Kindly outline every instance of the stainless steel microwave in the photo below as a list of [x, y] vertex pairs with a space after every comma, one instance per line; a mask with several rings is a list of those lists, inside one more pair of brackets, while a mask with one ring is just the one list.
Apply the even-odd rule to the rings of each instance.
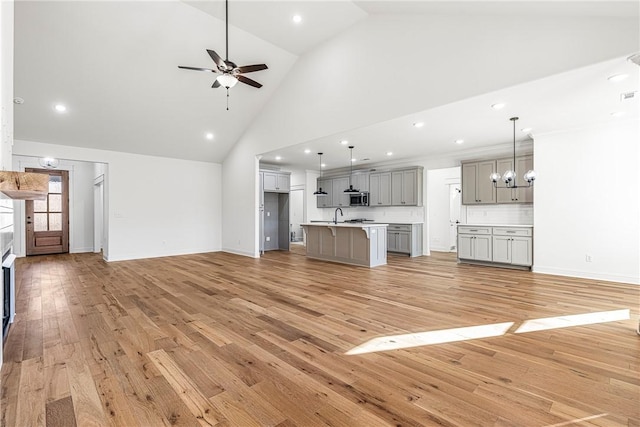
[[359, 193], [355, 193], [350, 195], [350, 206], [369, 206], [369, 193], [367, 192], [361, 192]]

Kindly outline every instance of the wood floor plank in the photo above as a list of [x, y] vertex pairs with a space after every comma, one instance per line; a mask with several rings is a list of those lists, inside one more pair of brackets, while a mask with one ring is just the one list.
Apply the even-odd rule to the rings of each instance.
[[[97, 254], [71, 254], [17, 259], [16, 319], [4, 344], [4, 364], [1, 371], [0, 424], [8, 426], [230, 426], [491, 426], [496, 427], [571, 426], [640, 426], [640, 368], [637, 329], [639, 286], [459, 264], [452, 254], [434, 253], [428, 257], [389, 256], [387, 265], [371, 269], [310, 260], [297, 252], [272, 251], [257, 260], [222, 252], [107, 263]], [[516, 330], [530, 320], [629, 309], [630, 319], [516, 334]], [[514, 323], [503, 335], [449, 339], [451, 330], [508, 322]], [[377, 338], [397, 342], [398, 349], [348, 355], [349, 350]], [[443, 340], [403, 349], [401, 335], [439, 336]]]

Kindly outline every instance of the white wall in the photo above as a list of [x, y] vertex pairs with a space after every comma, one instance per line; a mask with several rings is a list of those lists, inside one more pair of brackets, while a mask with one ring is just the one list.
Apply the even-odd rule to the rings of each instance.
[[107, 247], [104, 252], [105, 258], [111, 261], [214, 251], [219, 251], [221, 247], [221, 167], [217, 164], [147, 156], [17, 140], [14, 146], [14, 154], [39, 157], [45, 155], [57, 158], [106, 163], [108, 172], [105, 190], [108, 215]]
[[[95, 167], [93, 163], [63, 160], [56, 169], [69, 171], [69, 253], [93, 252], [94, 213], [93, 209], [94, 199], [93, 191], [94, 171]], [[25, 256], [26, 251], [25, 218], [25, 201], [15, 201], [15, 220], [14, 253], [18, 256]], [[27, 168], [41, 168], [37, 158], [15, 155], [13, 159], [13, 170], [23, 171]]]
[[[623, 55], [635, 50], [638, 24], [633, 18], [591, 17], [479, 17], [447, 16], [429, 17], [399, 16], [372, 16], [300, 58], [287, 76], [284, 82], [223, 162], [223, 180], [225, 187], [223, 194], [223, 249], [231, 252], [253, 256], [258, 256], [258, 163], [256, 155], [412, 113]], [[393, 61], [412, 71], [416, 79], [395, 78], [392, 84], [381, 84], [380, 52], [393, 52]], [[456, 85], [442, 85], [441, 81], [455, 81]], [[486, 56], [490, 47], [495, 55]], [[587, 44], [590, 49], [575, 49]]]
[[[534, 163], [538, 176], [534, 189], [534, 271], [538, 272], [640, 284], [640, 166], [639, 149], [640, 133], [637, 119], [625, 122], [536, 136], [535, 140]], [[591, 262], [586, 261], [586, 255], [591, 256]]]

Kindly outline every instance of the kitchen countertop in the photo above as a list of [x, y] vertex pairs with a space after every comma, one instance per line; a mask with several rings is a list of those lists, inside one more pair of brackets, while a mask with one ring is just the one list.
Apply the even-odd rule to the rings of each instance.
[[458, 226], [480, 227], [506, 227], [515, 228], [519, 227], [526, 228], [531, 228], [534, 226], [532, 225], [523, 225], [503, 224], [458, 224]]
[[317, 226], [340, 227], [363, 228], [371, 227], [375, 227], [384, 226], [386, 227], [390, 224], [384, 223], [375, 223], [371, 222], [357, 223], [351, 223], [339, 222], [336, 224], [331, 221], [326, 221], [324, 222], [317, 222], [303, 223], [299, 225], [304, 226]]

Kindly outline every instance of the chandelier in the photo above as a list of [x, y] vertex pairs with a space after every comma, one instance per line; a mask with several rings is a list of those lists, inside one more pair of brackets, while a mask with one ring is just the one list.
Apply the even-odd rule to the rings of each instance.
[[[505, 171], [502, 176], [496, 172], [492, 173], [489, 178], [493, 183], [495, 188], [521, 188], [526, 186], [517, 186], [516, 179], [517, 175], [516, 170], [515, 141], [516, 143], [516, 121], [520, 118], [516, 117], [511, 117], [509, 120], [513, 122], [513, 163], [512, 165], [513, 169]], [[527, 187], [532, 187], [537, 175], [534, 170], [529, 170], [522, 176], [527, 183]], [[504, 182], [505, 186], [498, 186], [498, 182], [502, 179]]]

